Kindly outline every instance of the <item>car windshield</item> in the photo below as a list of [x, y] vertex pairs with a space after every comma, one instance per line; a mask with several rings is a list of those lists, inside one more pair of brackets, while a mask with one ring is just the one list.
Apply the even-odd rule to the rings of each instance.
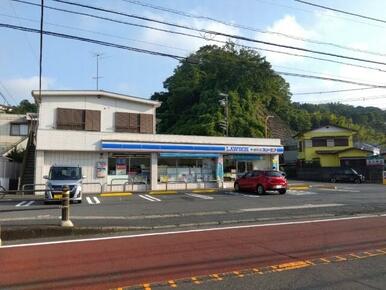
[[74, 180], [81, 179], [81, 168], [77, 167], [53, 167], [52, 169], [51, 167], [49, 179], [54, 180]]
[[283, 177], [283, 174], [277, 171], [268, 171], [264, 174], [267, 176], [274, 177]]

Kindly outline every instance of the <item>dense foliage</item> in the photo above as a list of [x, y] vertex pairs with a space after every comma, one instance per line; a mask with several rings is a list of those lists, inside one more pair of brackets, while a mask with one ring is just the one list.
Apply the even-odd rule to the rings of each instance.
[[15, 106], [13, 106], [9, 112], [9, 113], [14, 114], [19, 114], [32, 113], [36, 113], [37, 111], [37, 106], [35, 103], [31, 103], [27, 100], [25, 99], [20, 102], [19, 105]]
[[153, 94], [152, 99], [161, 101], [163, 105], [156, 111], [160, 120], [157, 131], [161, 133], [220, 136], [225, 134], [220, 124], [225, 120], [225, 108], [221, 105], [222, 93], [229, 94], [229, 136], [244, 137], [260, 137], [264, 136], [265, 119], [269, 114], [274, 113], [287, 123], [294, 131], [305, 131], [327, 124], [344, 126], [359, 130], [359, 134], [362, 139], [371, 142], [380, 143], [385, 140], [385, 111], [374, 108], [356, 108], [339, 104], [319, 105], [314, 105], [291, 103], [289, 85], [283, 78], [274, 71], [269, 63], [255, 51], [243, 49], [237, 50], [231, 43], [223, 47], [213, 46], [205, 46], [181, 62], [172, 75], [164, 83], [165, 92], [157, 92]]

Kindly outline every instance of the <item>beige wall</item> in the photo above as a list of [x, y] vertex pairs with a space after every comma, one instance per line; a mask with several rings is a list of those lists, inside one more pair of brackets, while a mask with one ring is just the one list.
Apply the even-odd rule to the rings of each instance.
[[140, 113], [153, 114], [154, 117], [153, 123], [155, 127], [155, 109], [153, 105], [147, 104], [143, 104], [136, 102], [103, 96], [42, 96], [42, 100], [39, 109], [39, 129], [52, 129], [56, 127], [56, 109], [61, 108], [84, 109], [97, 110], [101, 111], [101, 132], [114, 132], [115, 124], [114, 125], [115, 115], [114, 117], [115, 112], [123, 112]]
[[3, 153], [13, 145], [18, 142], [25, 138], [27, 136], [12, 136], [10, 135], [10, 131], [11, 123], [20, 121], [24, 119], [25, 121], [25, 115], [19, 115], [0, 113], [0, 154]]

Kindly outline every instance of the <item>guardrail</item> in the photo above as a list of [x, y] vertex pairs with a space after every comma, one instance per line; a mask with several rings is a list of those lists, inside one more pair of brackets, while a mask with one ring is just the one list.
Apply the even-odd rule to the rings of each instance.
[[86, 182], [81, 184], [83, 185], [81, 186], [90, 185], [98, 185], [99, 187], [99, 191], [95, 192], [89, 192], [83, 191], [84, 194], [97, 193], [101, 194], [103, 191], [103, 185], [99, 182]]

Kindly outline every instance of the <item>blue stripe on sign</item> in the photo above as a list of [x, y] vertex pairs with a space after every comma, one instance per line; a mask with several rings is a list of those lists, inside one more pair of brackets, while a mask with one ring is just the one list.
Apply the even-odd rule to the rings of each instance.
[[189, 151], [200, 151], [205, 152], [209, 151], [224, 152], [225, 150], [225, 146], [216, 146], [184, 145], [162, 144], [147, 144], [125, 143], [108, 143], [102, 142], [102, 149], [119, 149], [142, 150], [153, 150], [157, 151], [161, 150], [170, 151], [176, 150]]
[[[239, 146], [236, 148], [246, 148], [246, 151], [233, 151], [226, 148], [227, 146], [215, 145], [201, 145], [179, 144], [168, 144], [150, 143], [108, 142], [102, 142], [102, 149], [106, 150], [109, 149], [113, 150], [132, 151], [138, 150], [139, 151], [143, 151], [166, 152], [170, 151], [183, 152], [205, 152], [222, 153], [227, 152], [230, 154], [235, 153], [256, 154], [258, 150], [260, 154], [282, 154], [284, 151], [284, 147], [244, 146]], [[232, 146], [228, 146], [234, 148]]]
[[177, 157], [186, 158], [217, 158], [221, 155], [212, 153], [213, 154], [197, 153], [160, 153], [160, 157], [163, 158], [173, 158]]

